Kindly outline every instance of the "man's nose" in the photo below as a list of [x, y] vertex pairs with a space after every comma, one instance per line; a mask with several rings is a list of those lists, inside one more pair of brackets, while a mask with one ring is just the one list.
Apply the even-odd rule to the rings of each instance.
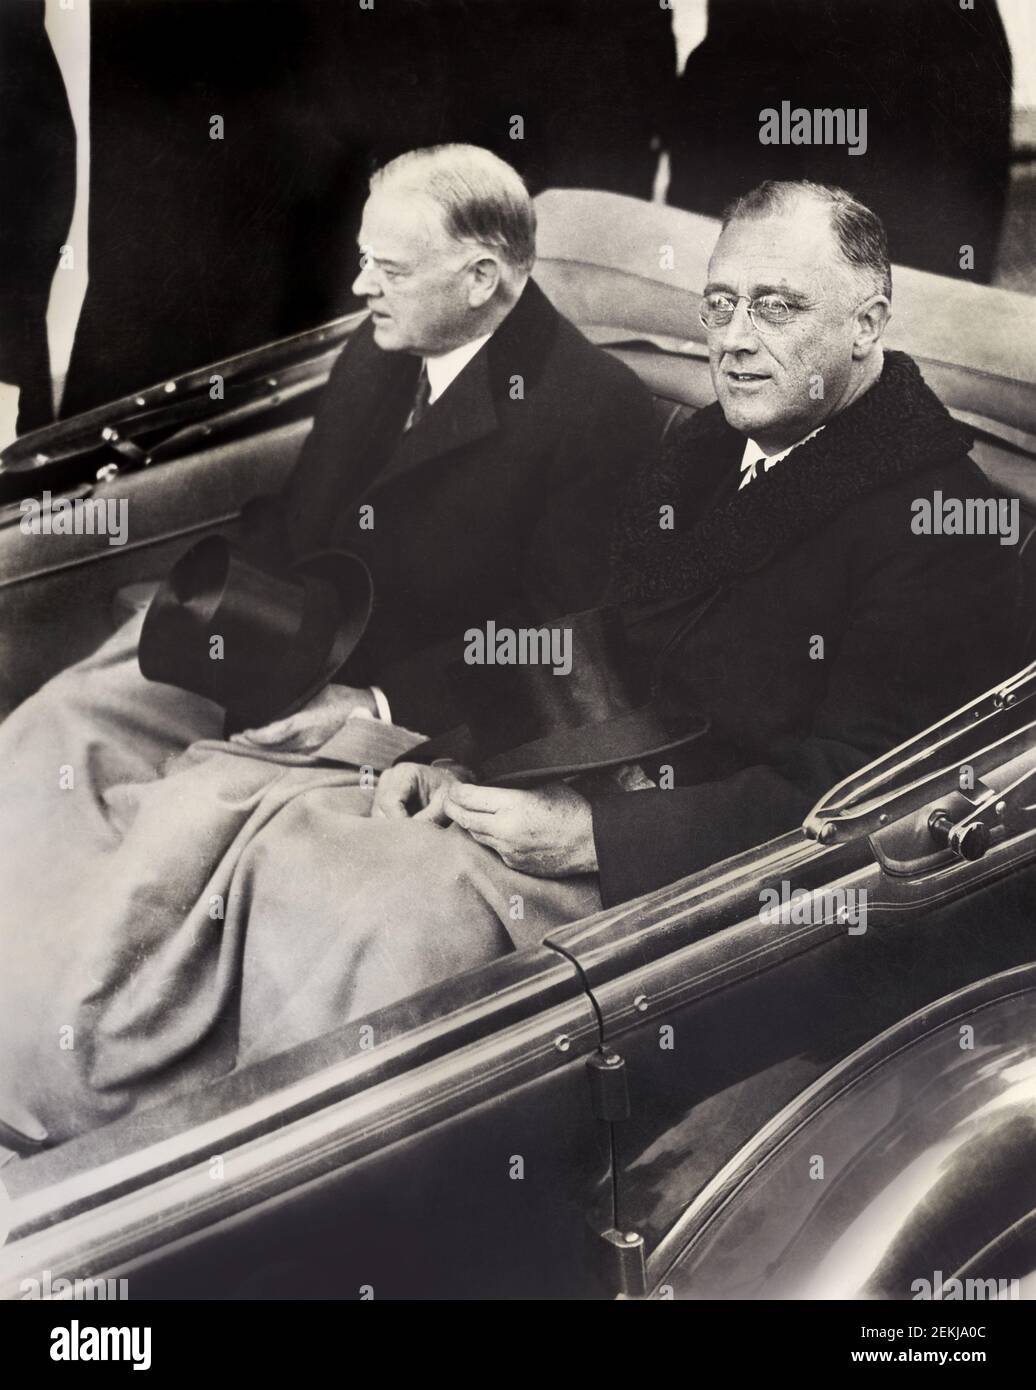
[[721, 353], [733, 353], [756, 350], [758, 346], [758, 334], [749, 314], [747, 301], [741, 297], [736, 305], [731, 322], [719, 333]]
[[352, 286], [352, 293], [360, 297], [366, 298], [375, 297], [380, 294], [380, 285], [370, 266], [366, 264], [361, 264], [360, 270]]

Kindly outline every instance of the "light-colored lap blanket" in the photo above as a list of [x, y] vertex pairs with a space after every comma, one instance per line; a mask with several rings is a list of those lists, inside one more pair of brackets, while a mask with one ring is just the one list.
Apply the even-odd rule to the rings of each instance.
[[516, 873], [459, 829], [369, 819], [375, 774], [418, 741], [419, 735], [371, 720], [352, 719], [319, 753], [331, 766], [306, 756], [247, 757], [219, 739], [223, 713], [208, 701], [143, 680], [136, 665], [139, 614], [91, 657], [49, 683], [0, 725], [0, 836], [8, 869], [0, 919], [0, 1117], [7, 1099], [38, 1118], [56, 1140], [143, 1105], [152, 1104], [285, 1048], [542, 937], [553, 926], [599, 909], [596, 882], [588, 878], [551, 882]]

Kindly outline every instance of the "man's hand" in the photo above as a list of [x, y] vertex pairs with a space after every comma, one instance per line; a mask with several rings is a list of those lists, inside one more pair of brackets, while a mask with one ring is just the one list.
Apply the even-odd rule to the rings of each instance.
[[479, 842], [495, 850], [508, 867], [539, 877], [557, 878], [598, 871], [590, 802], [564, 782], [555, 782], [534, 790], [514, 790], [458, 784], [450, 785], [444, 801], [445, 813]]
[[384, 816], [384, 820], [429, 820], [436, 826], [449, 826], [449, 817], [442, 807], [446, 794], [453, 785], [474, 780], [474, 772], [448, 758], [442, 758], [428, 767], [422, 763], [398, 763], [393, 767], [387, 767], [378, 779], [378, 787], [370, 810], [371, 816]]
[[471, 782], [474, 774], [460, 764], [443, 760], [432, 765], [403, 762], [386, 769], [380, 776], [372, 805], [371, 816], [393, 819], [411, 818], [444, 826], [450, 823], [443, 809], [443, 801], [450, 787], [461, 782]]
[[232, 741], [246, 742], [262, 747], [294, 752], [305, 752], [319, 747], [338, 731], [353, 712], [361, 710], [375, 716], [378, 708], [371, 690], [332, 684], [324, 688], [306, 705], [294, 714], [257, 729], [244, 730], [232, 736]]

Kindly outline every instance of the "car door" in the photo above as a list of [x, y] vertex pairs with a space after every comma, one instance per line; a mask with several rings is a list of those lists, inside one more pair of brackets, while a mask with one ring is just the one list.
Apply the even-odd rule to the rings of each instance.
[[[1027, 671], [850, 778], [819, 804], [803, 831], [794, 832], [621, 909], [552, 934], [547, 940], [578, 962], [600, 1017], [606, 1055], [613, 1059], [616, 1098], [613, 1108], [617, 1225], [648, 1263], [681, 1213], [740, 1147], [825, 1071], [875, 1035], [944, 995], [1036, 957], [1036, 818], [1029, 778], [1036, 778], [1036, 673]], [[628, 1265], [625, 1292], [633, 1295], [647, 1288], [638, 1263]], [[967, 796], [960, 790], [963, 768], [975, 779]], [[853, 902], [866, 904], [865, 915], [841, 910]], [[975, 826], [990, 832], [979, 846]]]
[[595, 1298], [611, 1294], [610, 1243], [600, 1235], [614, 1227], [611, 1138], [594, 1102], [600, 1028], [577, 969], [561, 954], [543, 946], [504, 958], [160, 1107], [144, 1110], [56, 1148], [25, 1152], [2, 1168], [8, 1241], [0, 1253], [0, 1295], [13, 1298], [55, 1279], [125, 1280], [129, 1298]]

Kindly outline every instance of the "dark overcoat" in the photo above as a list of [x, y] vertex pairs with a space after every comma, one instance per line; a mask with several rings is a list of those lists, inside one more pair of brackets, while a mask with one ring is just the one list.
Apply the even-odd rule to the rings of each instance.
[[378, 349], [369, 322], [358, 330], [333, 370], [299, 461], [279, 497], [249, 508], [245, 521], [261, 550], [296, 554], [330, 545], [343, 546], [363, 557], [374, 579], [375, 611], [359, 650], [336, 679], [355, 685], [379, 684], [389, 698], [394, 722], [430, 734], [459, 723], [444, 671], [463, 656], [463, 631], [489, 621], [518, 622], [524, 614], [546, 619], [599, 603], [608, 579], [608, 546], [618, 494], [654, 450], [658, 432], [650, 396], [631, 371], [590, 344], [531, 281], [504, 322], [414, 428], [403, 431], [413, 405], [420, 364], [415, 356]]
[[[918, 535], [920, 499], [993, 497], [988, 482], [968, 454], [970, 439], [931, 392], [910, 357], [889, 351], [880, 380], [809, 441], [739, 491], [744, 437], [728, 427], [717, 404], [704, 409], [668, 442], [661, 460], [639, 480], [628, 508], [621, 510], [613, 594], [626, 600], [631, 634], [673, 731], [699, 714], [709, 720], [709, 731], [672, 759], [674, 787], [595, 798], [593, 809], [603, 900], [611, 904], [648, 891], [794, 828], [837, 781], [1009, 675], [1015, 667], [1015, 551], [994, 535]], [[663, 506], [675, 507], [674, 530], [659, 526]]]

